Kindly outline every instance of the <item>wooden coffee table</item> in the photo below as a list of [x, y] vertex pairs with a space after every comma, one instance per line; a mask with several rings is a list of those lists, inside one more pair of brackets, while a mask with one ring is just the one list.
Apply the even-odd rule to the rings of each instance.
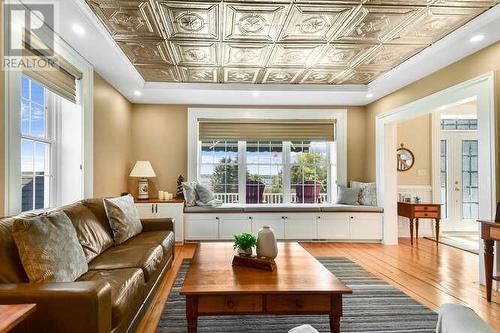
[[279, 255], [276, 259], [277, 270], [271, 272], [244, 267], [232, 266], [231, 264], [234, 252], [232, 243], [200, 243], [197, 249], [181, 290], [181, 294], [186, 296], [186, 313], [188, 325], [188, 333], [197, 332], [198, 316], [243, 314], [248, 315], [268, 314], [285, 315], [330, 315], [330, 332], [339, 332], [342, 313], [342, 294], [352, 294], [352, 290], [345, 285], [297, 243], [279, 243]]

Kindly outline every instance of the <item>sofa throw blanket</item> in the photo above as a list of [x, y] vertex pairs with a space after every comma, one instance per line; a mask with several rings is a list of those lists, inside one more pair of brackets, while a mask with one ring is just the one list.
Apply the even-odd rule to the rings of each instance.
[[72, 282], [88, 271], [88, 267], [85, 255], [82, 247], [78, 241], [76, 232], [68, 216], [62, 210], [49, 213], [29, 218], [20, 218], [15, 220], [12, 226], [12, 235], [18, 249], [22, 264], [30, 282], [36, 283], [59, 282]]

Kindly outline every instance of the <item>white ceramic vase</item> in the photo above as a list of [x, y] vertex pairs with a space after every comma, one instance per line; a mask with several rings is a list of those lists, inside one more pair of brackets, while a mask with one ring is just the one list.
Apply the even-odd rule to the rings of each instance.
[[273, 259], [277, 257], [278, 251], [277, 242], [273, 230], [268, 226], [263, 226], [259, 231], [258, 236], [256, 253], [257, 251], [257, 256], [261, 257], [265, 257]]

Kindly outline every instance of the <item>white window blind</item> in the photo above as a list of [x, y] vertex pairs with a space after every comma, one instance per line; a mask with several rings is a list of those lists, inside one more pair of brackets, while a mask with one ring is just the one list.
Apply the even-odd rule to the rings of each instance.
[[32, 34], [29, 35], [29, 44], [26, 39], [27, 33], [25, 35], [23, 56], [30, 60], [32, 64], [34, 59], [38, 63], [37, 59], [40, 59], [40, 64], [47, 63], [54, 64], [48, 67], [40, 66], [25, 66], [22, 72], [48, 89], [60, 96], [76, 104], [77, 89], [76, 80], [82, 79], [82, 73], [61, 56], [55, 53], [42, 51], [48, 49], [44, 45], [42, 41]]

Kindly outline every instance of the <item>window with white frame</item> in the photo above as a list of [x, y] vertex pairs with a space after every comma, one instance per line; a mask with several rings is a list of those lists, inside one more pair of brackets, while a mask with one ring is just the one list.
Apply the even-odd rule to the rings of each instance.
[[214, 192], [217, 199], [221, 200], [225, 203], [235, 203], [239, 202], [238, 175], [238, 141], [213, 140], [201, 142], [199, 156], [199, 182], [210, 187]]
[[50, 101], [52, 93], [51, 93], [41, 85], [24, 75], [21, 80], [21, 176], [22, 194], [21, 201], [22, 211], [46, 208], [50, 206], [51, 196], [51, 192], [53, 185], [53, 164], [51, 159], [53, 155], [53, 150], [55, 139], [53, 133], [54, 117], [54, 112], [53, 105]]
[[[229, 118], [219, 119], [196, 119], [197, 127], [196, 139], [197, 144], [195, 173], [191, 173], [190, 179], [198, 181], [211, 187], [216, 197], [224, 203], [255, 204], [321, 204], [335, 201], [337, 180], [337, 160], [336, 119], [257, 119], [247, 119]], [[194, 160], [190, 159], [190, 171]]]
[[284, 142], [280, 141], [249, 141], [241, 143], [247, 147], [244, 152], [246, 164], [246, 181], [245, 188], [247, 204], [265, 203], [274, 204], [279, 204], [284, 202], [283, 181], [283, 171], [284, 161], [283, 150]]
[[62, 205], [73, 202], [82, 198], [82, 119], [80, 106], [55, 94], [36, 81], [24, 75], [21, 77], [20, 146], [20, 164], [21, 178], [20, 205], [21, 211], [27, 211], [52, 207]]
[[[335, 173], [330, 172], [334, 167], [335, 159], [331, 158], [331, 154], [333, 142], [329, 141], [242, 141], [208, 140], [200, 142], [198, 176], [200, 183], [207, 185], [214, 191], [215, 197], [225, 203], [266, 204], [276, 204], [291, 203], [296, 204], [307, 203], [314, 204], [331, 202], [329, 195], [336, 185]], [[240, 167], [245, 172], [242, 179], [239, 171]], [[238, 155], [243, 157], [238, 161]]]

